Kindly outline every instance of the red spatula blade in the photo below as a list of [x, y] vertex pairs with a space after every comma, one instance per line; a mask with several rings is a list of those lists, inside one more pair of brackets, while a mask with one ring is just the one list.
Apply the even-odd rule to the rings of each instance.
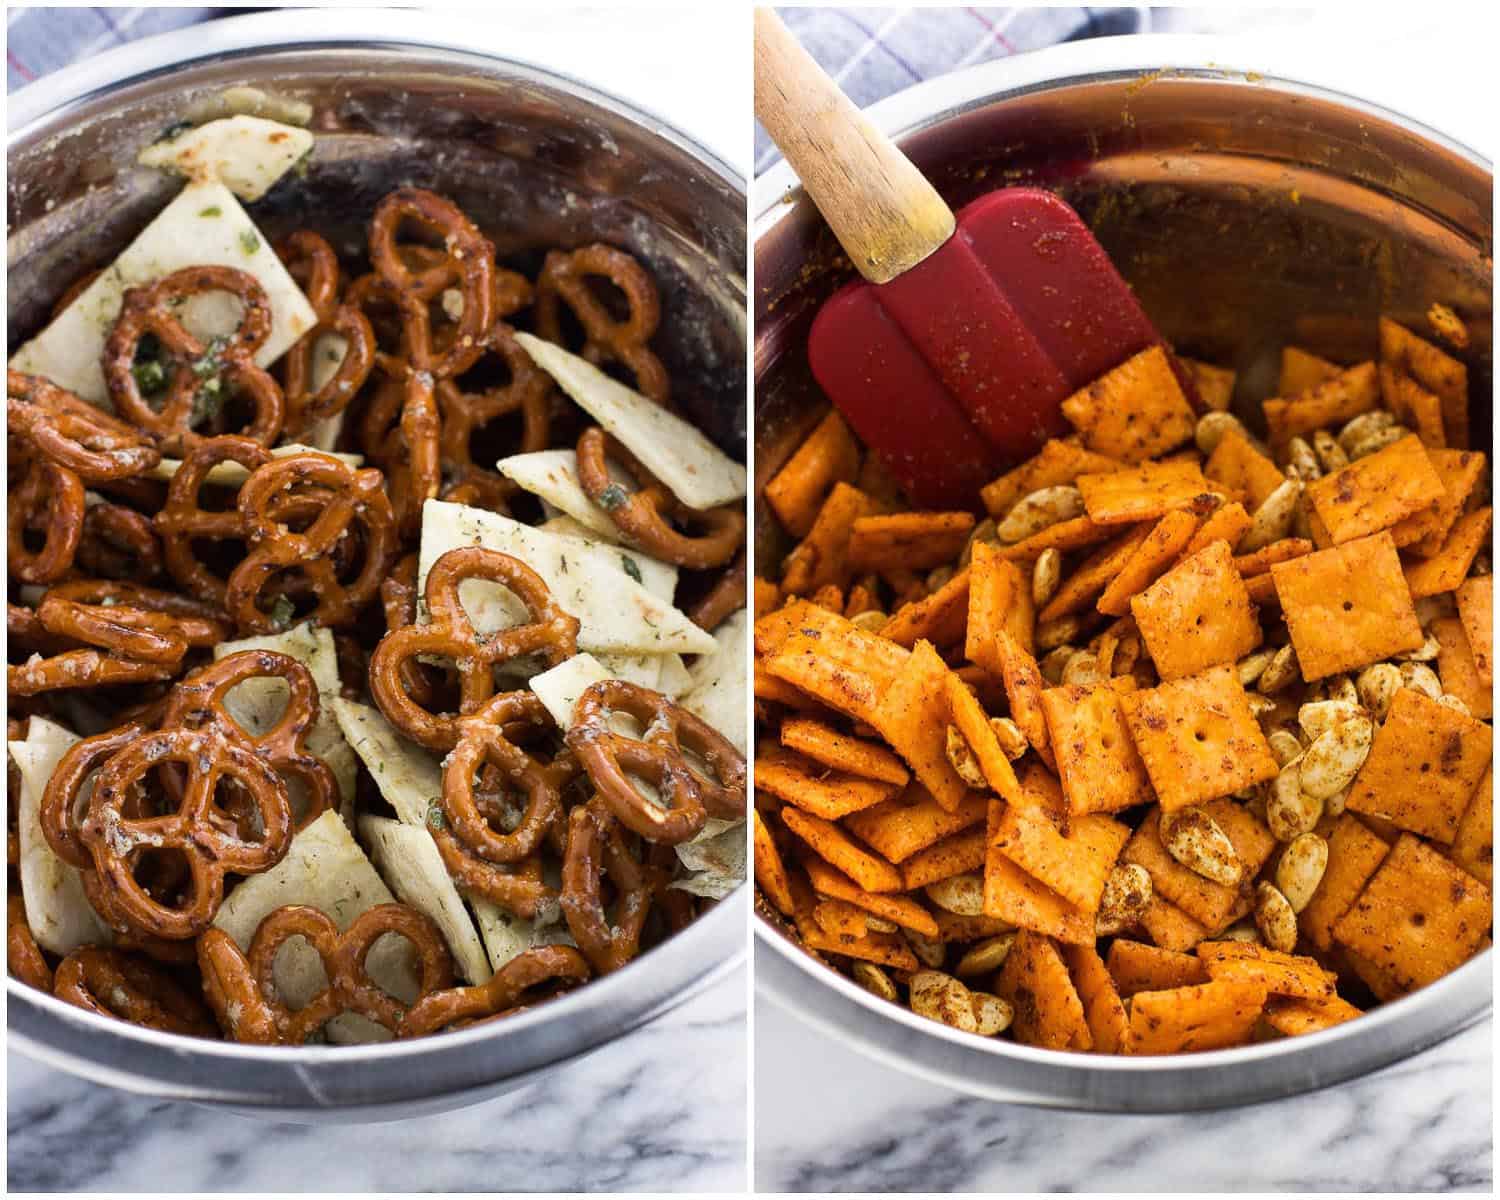
[[[854, 284], [828, 300], [809, 333], [809, 353], [818, 382], [870, 446], [888, 462], [915, 502], [930, 506], [960, 493], [960, 481], [993, 474], [1033, 453], [1046, 438], [1067, 432], [1060, 401], [1161, 338], [1093, 235], [1068, 205], [1046, 191], [1016, 188], [995, 192], [959, 211], [956, 235], [918, 265], [884, 285]], [[961, 414], [981, 439], [958, 437], [955, 414]], [[973, 491], [957, 503], [972, 505]]]

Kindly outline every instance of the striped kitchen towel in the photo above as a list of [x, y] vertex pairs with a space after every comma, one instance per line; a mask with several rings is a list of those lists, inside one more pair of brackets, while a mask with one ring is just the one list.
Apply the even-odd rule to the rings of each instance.
[[248, 11], [244, 9], [203, 8], [155, 6], [134, 8], [14, 7], [7, 10], [7, 92], [13, 91], [36, 79], [60, 68], [137, 39], [195, 24], [215, 17]]

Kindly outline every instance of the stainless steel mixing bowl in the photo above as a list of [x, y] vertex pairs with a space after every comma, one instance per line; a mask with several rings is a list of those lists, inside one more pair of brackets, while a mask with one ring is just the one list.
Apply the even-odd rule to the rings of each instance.
[[[242, 83], [313, 103], [320, 139], [306, 178], [285, 181], [254, 212], [273, 238], [307, 221], [359, 244], [375, 202], [397, 184], [431, 186], [453, 198], [495, 239], [501, 257], [522, 262], [548, 248], [602, 240], [625, 247], [648, 264], [661, 289], [664, 320], [657, 344], [686, 410], [730, 453], [744, 456], [746, 203], [743, 180], [730, 166], [659, 118], [570, 78], [427, 36], [411, 15], [350, 19], [333, 10], [236, 18], [158, 38], [45, 78], [9, 100], [8, 333], [11, 346], [36, 330], [56, 296], [84, 269], [107, 262], [176, 190], [170, 179], [131, 166], [136, 151], [196, 100]], [[292, 1120], [382, 1120], [460, 1106], [523, 1085], [665, 1013], [729, 972], [746, 957], [747, 889], [742, 888], [687, 929], [620, 971], [527, 1014], [431, 1039], [347, 1048], [259, 1048], [166, 1035], [92, 1015], [8, 980], [11, 1044], [53, 1065], [126, 1090], [229, 1105]]]
[[[1181, 351], [1238, 369], [1241, 415], [1254, 418], [1257, 399], [1273, 393], [1280, 345], [1292, 341], [1345, 362], [1374, 356], [1376, 315], [1389, 313], [1419, 329], [1430, 302], [1444, 300], [1466, 316], [1475, 337], [1470, 363], [1476, 447], [1491, 445], [1492, 173], [1487, 160], [1413, 120], [1327, 86], [1328, 69], [1251, 60], [1235, 43], [1197, 38], [1127, 38], [1067, 46], [979, 67], [917, 86], [872, 107], [875, 123], [894, 135], [955, 207], [1000, 184], [1030, 182], [1056, 188], [1084, 214], [1163, 332]], [[1050, 1052], [961, 1034], [875, 998], [801, 951], [764, 920], [756, 920], [757, 989], [827, 1033], [907, 1072], [988, 1098], [1050, 1106], [1129, 1112], [1186, 1111], [1266, 1100], [1336, 1083], [1410, 1056], [1482, 1019], [1492, 1003], [1492, 950], [1437, 983], [1354, 1022], [1320, 1034], [1223, 1052], [1141, 1059]], [[821, 300], [851, 272], [784, 162], [758, 182], [754, 222], [755, 476], [757, 493], [827, 407], [809, 374], [804, 347], [808, 325]], [[757, 503], [757, 562], [778, 562], [788, 543], [762, 501]]]

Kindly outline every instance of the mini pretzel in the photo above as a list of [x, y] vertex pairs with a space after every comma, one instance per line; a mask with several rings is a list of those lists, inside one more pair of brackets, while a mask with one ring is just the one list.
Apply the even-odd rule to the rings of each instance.
[[[430, 569], [424, 591], [431, 622], [426, 625], [410, 625], [385, 635], [370, 660], [370, 688], [382, 712], [400, 731], [424, 747], [440, 752], [452, 749], [460, 738], [460, 718], [475, 713], [496, 694], [494, 668], [522, 655], [541, 654], [549, 667], [575, 656], [579, 621], [558, 607], [542, 577], [519, 560], [497, 551], [471, 545], [446, 552]], [[461, 690], [460, 710], [457, 716], [432, 713], [418, 705], [404, 690], [401, 679], [406, 665], [424, 654], [449, 658], [457, 665]], [[504, 585], [527, 609], [529, 621], [481, 637], [475, 630], [459, 598], [459, 585], [467, 579], [487, 579]]]
[[[39, 824], [49, 846], [59, 858], [88, 875], [93, 871], [93, 859], [79, 837], [80, 801], [85, 781], [112, 756], [144, 734], [146, 726], [139, 722], [131, 722], [77, 742], [66, 751], [55, 768], [45, 788], [39, 810]], [[144, 796], [135, 799], [130, 816], [144, 816]]]
[[[660, 880], [658, 872], [634, 859], [625, 842], [622, 826], [595, 800], [574, 808], [569, 815], [567, 847], [563, 868], [562, 909], [568, 928], [588, 962], [602, 975], [621, 968], [638, 954], [641, 934]], [[615, 892], [614, 913], [606, 912], [602, 897], [602, 879], [607, 874]]]
[[[284, 357], [285, 434], [296, 435], [315, 423], [340, 413], [363, 386], [374, 366], [375, 336], [367, 318], [357, 306], [338, 303], [340, 273], [337, 257], [327, 241], [311, 231], [296, 231], [276, 246], [277, 253], [302, 288], [319, 322], [295, 344]], [[329, 333], [342, 336], [347, 346], [336, 370], [317, 391], [312, 391], [313, 359], [319, 340]]]
[[186, 641], [189, 648], [210, 648], [228, 639], [232, 632], [230, 624], [217, 608], [182, 595], [125, 581], [102, 579], [80, 579], [61, 582], [48, 589], [45, 598], [55, 598], [80, 604], [104, 607], [124, 620], [155, 627], [153, 622], [141, 622], [136, 613], [159, 615], [171, 620], [171, 630]]
[[[284, 427], [284, 401], [277, 382], [253, 361], [271, 331], [272, 316], [268, 298], [253, 275], [225, 266], [198, 266], [177, 271], [148, 286], [126, 290], [121, 311], [102, 356], [105, 379], [116, 410], [131, 423], [155, 437], [167, 452], [181, 452], [202, 436], [193, 428], [202, 421], [203, 409], [219, 407], [210, 389], [228, 384], [254, 404], [255, 417], [241, 433], [264, 447], [272, 445]], [[233, 294], [244, 308], [239, 327], [231, 337], [207, 346], [186, 330], [177, 317], [177, 307], [195, 296], [217, 292]], [[153, 407], [142, 395], [133, 370], [140, 342], [148, 334], [154, 335], [174, 362], [167, 391], [159, 407]]]
[[137, 475], [154, 467], [160, 460], [160, 452], [137, 430], [43, 378], [9, 370], [8, 375], [8, 431], [27, 440], [43, 457], [77, 474], [84, 482], [95, 483]]
[[[745, 516], [741, 506], [731, 504], [703, 511], [695, 510], [681, 503], [631, 454], [596, 426], [582, 433], [576, 449], [579, 482], [592, 501], [605, 511], [622, 533], [644, 552], [664, 561], [692, 568], [707, 568], [727, 563], [744, 542]], [[641, 486], [631, 493], [611, 478], [606, 458], [618, 459]], [[700, 536], [689, 536], [677, 531], [670, 521], [705, 529]]]
[[53, 972], [37, 943], [30, 927], [23, 898], [19, 892], [8, 892], [7, 965], [11, 975], [29, 986], [50, 992], [53, 987]]
[[201, 1000], [184, 989], [160, 967], [118, 950], [86, 945], [68, 955], [57, 968], [54, 989], [55, 996], [85, 1010], [166, 1032], [201, 1037], [216, 1037], [219, 1031]]
[[244, 520], [238, 509], [205, 509], [200, 498], [213, 468], [223, 462], [234, 462], [251, 472], [273, 460], [268, 450], [249, 438], [229, 435], [199, 440], [189, 447], [171, 480], [165, 504], [152, 522], [161, 538], [166, 567], [176, 582], [199, 599], [223, 608], [229, 584], [200, 560], [194, 543], [204, 541], [245, 540]]
[[[100, 879], [111, 891], [111, 906], [137, 931], [173, 940], [192, 938], [209, 926], [223, 898], [226, 874], [257, 874], [282, 860], [292, 838], [292, 810], [286, 785], [274, 768], [242, 742], [213, 727], [201, 729], [168, 728], [143, 734], [111, 755], [98, 770], [86, 817], [78, 828], [78, 840], [88, 850]], [[171, 905], [155, 898], [135, 876], [144, 851], [173, 848], [186, 858], [192, 879], [191, 894], [184, 905]], [[170, 764], [179, 764], [187, 779], [179, 809], [164, 816], [135, 818], [127, 815], [132, 798], [149, 773]], [[246, 792], [259, 817], [260, 841], [243, 839], [237, 821], [215, 804], [219, 784], [231, 781]]]
[[[425, 914], [400, 904], [388, 903], [365, 910], [342, 934], [332, 919], [316, 908], [299, 904], [276, 909], [263, 919], [245, 955], [225, 932], [214, 927], [199, 938], [198, 953], [206, 997], [225, 1032], [237, 1041], [264, 1044], [300, 1045], [319, 1034], [329, 1021], [346, 1012], [355, 1012], [396, 1034], [406, 1014], [405, 1005], [370, 980], [365, 963], [374, 942], [390, 932], [406, 938], [416, 951], [420, 965], [419, 1001], [452, 985], [452, 959], [437, 926]], [[320, 955], [329, 985], [300, 1009], [292, 1010], [278, 996], [273, 971], [277, 952], [293, 937], [303, 937]]]
[[436, 843], [446, 870], [456, 885], [466, 893], [481, 897], [526, 920], [535, 920], [550, 911], [555, 915], [559, 892], [544, 879], [542, 856], [538, 853], [520, 862], [504, 864], [491, 863], [474, 855], [445, 827], [435, 827], [430, 816], [428, 828]]
[[[84, 527], [86, 502], [84, 485], [76, 473], [42, 458], [32, 457], [24, 465], [24, 474], [19, 485], [12, 487], [8, 507], [8, 566], [10, 574], [24, 583], [45, 584], [61, 578], [72, 568]], [[27, 548], [26, 533], [33, 528], [40, 530], [44, 537], [43, 545], [34, 551]]]
[[535, 1003], [534, 989], [546, 989], [545, 999], [559, 991], [586, 981], [590, 975], [589, 965], [578, 951], [569, 946], [554, 945], [531, 948], [510, 960], [481, 985], [451, 988], [426, 995], [409, 1009], [399, 1027], [398, 1036], [402, 1038], [421, 1037], [459, 1026], [502, 1017]]
[[132, 508], [102, 500], [86, 507], [81, 538], [75, 557], [76, 566], [94, 576], [108, 579], [141, 582], [157, 579], [164, 571], [163, 553], [150, 518]]
[[746, 607], [747, 577], [747, 551], [742, 547], [735, 559], [720, 575], [709, 590], [685, 611], [690, 620], [710, 634], [736, 612]]
[[[659, 325], [660, 307], [656, 286], [640, 263], [628, 253], [603, 244], [593, 244], [568, 252], [549, 252], [536, 284], [536, 327], [540, 336], [559, 345], [566, 344], [560, 308], [566, 305], [586, 333], [580, 356], [597, 366], [617, 361], [635, 375], [635, 390], [666, 407], [670, 407], [670, 383], [665, 367], [648, 346]], [[587, 276], [603, 277], [623, 292], [630, 309], [624, 320], [615, 320], [588, 286]]]
[[[394, 519], [379, 470], [353, 470], [332, 455], [309, 451], [276, 458], [257, 468], [239, 490], [238, 509], [252, 550], [229, 577], [224, 603], [241, 627], [263, 633], [276, 631], [277, 623], [258, 603], [265, 588], [278, 574], [295, 569], [318, 600], [310, 618], [327, 627], [349, 626], [375, 594], [395, 552]], [[364, 560], [359, 576], [347, 583], [341, 580], [331, 553], [356, 525], [361, 529]], [[318, 513], [306, 530], [295, 531], [284, 522], [288, 502], [311, 491], [316, 496]]]
[[94, 649], [73, 649], [45, 659], [36, 656], [21, 665], [9, 664], [7, 671], [7, 692], [12, 697], [29, 697], [59, 691], [155, 682], [171, 679], [177, 673], [177, 665], [120, 659], [106, 652]]
[[[605, 805], [625, 826], [654, 842], [677, 844], [697, 835], [709, 814], [726, 819], [744, 819], [746, 798], [745, 760], [730, 742], [700, 718], [650, 689], [623, 680], [603, 680], [587, 687], [575, 704], [575, 722], [566, 735], [566, 743], [578, 756]], [[609, 719], [615, 711], [627, 713], [645, 728], [639, 739], [613, 731]], [[634, 774], [656, 787], [665, 807], [648, 800], [630, 780]], [[704, 760], [718, 778], [710, 781], [690, 766], [684, 748]]]
[[[561, 787], [577, 773], [566, 765], [545, 764], [507, 738], [507, 728], [515, 722], [548, 728], [553, 722], [541, 702], [531, 691], [499, 694], [474, 715], [460, 719], [460, 739], [445, 760], [442, 806], [448, 827], [469, 852], [492, 863], [514, 863], [532, 856], [562, 813]], [[520, 824], [510, 833], [498, 832], [476, 802], [473, 779], [485, 765], [494, 769], [506, 790], [517, 789], [525, 794], [526, 808]]]

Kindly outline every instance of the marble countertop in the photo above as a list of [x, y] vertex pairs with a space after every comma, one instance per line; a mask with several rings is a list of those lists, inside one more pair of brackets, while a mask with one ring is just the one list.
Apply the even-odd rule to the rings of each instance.
[[755, 1016], [755, 1182], [758, 1192], [881, 1191], [1382, 1191], [1492, 1191], [1492, 1022], [1485, 1022], [1409, 1061], [1360, 1080], [1305, 1096], [1248, 1108], [1184, 1116], [1092, 1115], [1021, 1107], [974, 1099], [887, 1068], [840, 1043], [831, 1042], [766, 997], [757, 997]]
[[12, 1051], [8, 1061], [8, 1183], [10, 1191], [256, 1191], [260, 1192], [463, 1191], [743, 1191], [747, 1185], [745, 1008], [746, 978], [744, 967], [679, 1009], [534, 1086], [457, 1112], [374, 1126], [271, 1124], [195, 1105], [133, 1096], [60, 1073]]

